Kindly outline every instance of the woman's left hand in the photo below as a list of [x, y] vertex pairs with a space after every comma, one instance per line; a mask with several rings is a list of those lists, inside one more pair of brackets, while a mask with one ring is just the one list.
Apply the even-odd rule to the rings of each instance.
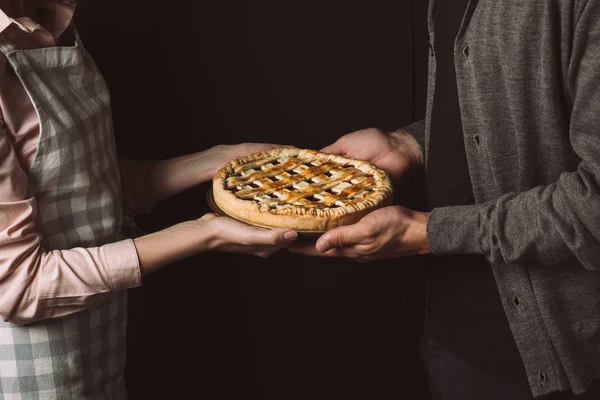
[[293, 147], [288, 145], [282, 145], [266, 143], [240, 143], [242, 144], [228, 145], [220, 145], [210, 148], [207, 152], [210, 157], [210, 170], [213, 176], [228, 162], [251, 154], [286, 147]]

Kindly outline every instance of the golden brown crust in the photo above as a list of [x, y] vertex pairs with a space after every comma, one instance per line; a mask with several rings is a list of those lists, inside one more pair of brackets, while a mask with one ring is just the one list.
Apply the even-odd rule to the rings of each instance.
[[284, 148], [253, 154], [230, 162], [221, 169], [213, 179], [213, 191], [215, 203], [225, 213], [237, 219], [254, 225], [266, 227], [288, 227], [299, 231], [320, 232], [356, 222], [374, 209], [390, 204], [392, 200], [392, 184], [384, 172], [368, 162], [351, 159], [336, 155], [330, 155], [311, 150], [291, 148]]

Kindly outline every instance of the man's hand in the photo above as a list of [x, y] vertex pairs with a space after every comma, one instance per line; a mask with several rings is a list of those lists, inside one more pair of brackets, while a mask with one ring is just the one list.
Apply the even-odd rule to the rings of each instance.
[[336, 228], [326, 233], [318, 239], [317, 244], [295, 243], [289, 247], [290, 251], [306, 255], [319, 256], [346, 257], [361, 262], [366, 262], [374, 260], [387, 259], [417, 254], [426, 254], [431, 252], [426, 232], [427, 221], [429, 214], [410, 210], [399, 206], [390, 206], [372, 212], [355, 224]]
[[422, 156], [420, 148], [417, 142], [409, 134], [402, 132], [385, 133], [379, 129], [371, 128], [350, 133], [343, 136], [334, 143], [320, 150], [326, 153], [342, 155], [352, 158], [368, 161], [387, 172], [394, 180], [398, 180], [405, 172], [411, 168], [419, 166], [422, 161]]
[[260, 257], [267, 257], [279, 250], [286, 247], [297, 238], [297, 233], [291, 229], [279, 228], [270, 230], [257, 228], [250, 226], [226, 217], [220, 217], [215, 214], [207, 214], [198, 220], [203, 226], [203, 230], [210, 232], [210, 238], [207, 249], [217, 251], [250, 254]]

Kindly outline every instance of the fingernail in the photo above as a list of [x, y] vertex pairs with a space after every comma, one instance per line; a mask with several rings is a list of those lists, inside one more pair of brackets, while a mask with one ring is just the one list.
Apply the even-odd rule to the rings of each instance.
[[327, 241], [325, 240], [321, 240], [317, 242], [316, 247], [317, 251], [321, 252], [319, 253], [324, 253], [331, 249], [331, 247]]
[[284, 239], [289, 240], [293, 240], [297, 238], [297, 232], [293, 231], [288, 231], [284, 233]]

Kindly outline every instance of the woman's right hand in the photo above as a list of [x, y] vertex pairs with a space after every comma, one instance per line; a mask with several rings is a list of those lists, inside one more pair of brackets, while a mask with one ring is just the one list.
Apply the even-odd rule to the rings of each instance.
[[248, 254], [260, 257], [267, 257], [276, 252], [290, 245], [297, 237], [297, 233], [293, 230], [285, 228], [263, 229], [250, 226], [230, 218], [218, 216], [215, 214], [206, 214], [198, 220], [210, 234], [209, 249], [216, 251]]

